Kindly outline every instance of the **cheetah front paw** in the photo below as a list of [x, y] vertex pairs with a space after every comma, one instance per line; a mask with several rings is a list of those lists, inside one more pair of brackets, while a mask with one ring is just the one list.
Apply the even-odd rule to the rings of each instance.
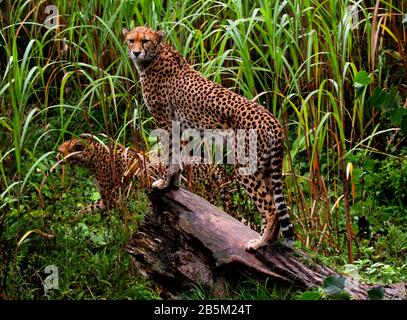
[[283, 241], [284, 246], [288, 248], [293, 250], [294, 248], [294, 239], [284, 239], [284, 243]]
[[165, 189], [168, 185], [164, 179], [159, 179], [154, 182], [153, 181], [152, 188], [160, 190]]
[[248, 242], [246, 246], [246, 251], [255, 251], [261, 247], [262, 247], [266, 244], [261, 241], [261, 238], [257, 239], [253, 239]]

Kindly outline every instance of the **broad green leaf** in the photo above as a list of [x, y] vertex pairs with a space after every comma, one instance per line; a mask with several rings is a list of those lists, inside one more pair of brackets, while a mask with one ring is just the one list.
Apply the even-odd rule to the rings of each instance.
[[97, 234], [93, 234], [95, 235], [92, 235], [91, 240], [94, 244], [101, 246], [105, 246], [107, 244], [103, 236]]
[[372, 83], [372, 79], [371, 77], [366, 71], [362, 70], [358, 72], [355, 77], [354, 84], [356, 88], [361, 87], [367, 86]]
[[351, 300], [351, 296], [346, 292], [344, 291], [343, 291], [339, 292], [339, 293], [335, 295], [331, 295], [330, 298], [330, 299], [335, 300]]
[[328, 276], [324, 281], [323, 287], [327, 295], [336, 295], [340, 293], [341, 293], [344, 288], [345, 284], [345, 278], [341, 276]]
[[370, 300], [383, 300], [384, 298], [384, 288], [381, 286], [375, 286], [375, 287], [368, 291], [368, 296]]
[[407, 115], [407, 109], [402, 108], [398, 108], [398, 109], [393, 110], [389, 112], [391, 122], [393, 123], [391, 124], [398, 125], [396, 126], [400, 125], [404, 116]]
[[297, 296], [296, 296], [295, 300], [320, 300], [322, 297], [321, 293], [317, 291], [306, 291], [301, 294]]
[[91, 200], [95, 201], [100, 199], [101, 197], [99, 192], [96, 191], [92, 192], [92, 193], [90, 197]]
[[370, 98], [370, 105], [373, 107], [378, 107], [382, 106], [385, 102], [386, 100], [387, 94], [381, 87], [377, 87], [373, 90], [372, 95]]

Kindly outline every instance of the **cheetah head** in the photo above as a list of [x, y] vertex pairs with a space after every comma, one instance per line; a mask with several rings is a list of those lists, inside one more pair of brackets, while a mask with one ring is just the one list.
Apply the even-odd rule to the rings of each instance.
[[62, 143], [58, 148], [58, 159], [62, 155], [64, 159], [73, 164], [82, 163], [87, 163], [87, 154], [86, 150], [88, 149], [89, 143], [82, 139], [74, 138], [69, 140]]
[[158, 53], [159, 45], [162, 41], [165, 35], [164, 31], [155, 31], [147, 27], [137, 27], [132, 30], [123, 29], [122, 33], [126, 40], [129, 51], [129, 55], [130, 57], [136, 65], [139, 65], [153, 60]]

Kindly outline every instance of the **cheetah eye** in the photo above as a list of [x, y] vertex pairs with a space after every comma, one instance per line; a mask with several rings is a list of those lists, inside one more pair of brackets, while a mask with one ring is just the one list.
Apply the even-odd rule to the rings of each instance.
[[145, 44], [150, 41], [148, 39], [144, 39], [143, 38], [142, 43]]
[[134, 42], [134, 40], [133, 39], [129, 39], [128, 42], [128, 43], [133, 44]]
[[83, 146], [79, 144], [76, 144], [73, 148], [73, 152], [83, 151]]

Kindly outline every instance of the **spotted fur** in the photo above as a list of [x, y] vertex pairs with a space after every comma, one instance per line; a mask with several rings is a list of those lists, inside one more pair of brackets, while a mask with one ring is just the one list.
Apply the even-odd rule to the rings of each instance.
[[[207, 79], [192, 68], [183, 57], [173, 48], [163, 42], [164, 33], [145, 27], [137, 27], [130, 31], [123, 29], [123, 34], [127, 43], [129, 54], [139, 74], [145, 103], [159, 127], [171, 133], [172, 121], [180, 121], [182, 130], [192, 128], [200, 130], [207, 129], [230, 129], [234, 130], [243, 129], [247, 132], [251, 129], [255, 129], [257, 133], [257, 171], [251, 175], [242, 175], [236, 170], [237, 179], [245, 189], [264, 218], [264, 229], [260, 238], [251, 240], [245, 247], [249, 250], [254, 250], [269, 243], [277, 237], [278, 226], [277, 217], [286, 242], [291, 245], [294, 235], [283, 193], [282, 170], [283, 151], [282, 130], [278, 120], [264, 107], [237, 94], [226, 88]], [[165, 178], [153, 184], [158, 188], [164, 188], [173, 184], [176, 188], [179, 184], [179, 177], [182, 167], [179, 162], [168, 166]], [[179, 147], [170, 145], [169, 154], [171, 158], [172, 147]], [[242, 167], [236, 164], [236, 169]]]
[[142, 175], [144, 164], [140, 155], [141, 154], [130, 148], [126, 148], [120, 145], [105, 145], [97, 140], [93, 137], [85, 138], [73, 138], [61, 144], [58, 149], [59, 153], [64, 155], [65, 159], [70, 163], [75, 164], [80, 164], [88, 168], [95, 177], [97, 187], [102, 197], [86, 208], [86, 211], [90, 212], [99, 209], [107, 209], [117, 206], [121, 196], [128, 192], [131, 185], [132, 178], [136, 175]]
[[[102, 210], [117, 206], [120, 196], [128, 193], [132, 181], [140, 188], [150, 187], [151, 182], [164, 173], [164, 163], [150, 163], [148, 157], [139, 151], [116, 144], [104, 145], [92, 136], [85, 138], [74, 138], [64, 142], [58, 148], [59, 153], [65, 157], [66, 161], [74, 165], [82, 165], [89, 169], [94, 176], [102, 198], [94, 202], [84, 210], [89, 213], [100, 209]], [[245, 208], [234, 201], [232, 194], [239, 193], [236, 187], [230, 183], [230, 176], [223, 166], [211, 164], [201, 164], [200, 159], [184, 165], [183, 182], [187, 189], [200, 195], [214, 205], [221, 205], [227, 213], [254, 229], [259, 229], [253, 218], [240, 214]]]

